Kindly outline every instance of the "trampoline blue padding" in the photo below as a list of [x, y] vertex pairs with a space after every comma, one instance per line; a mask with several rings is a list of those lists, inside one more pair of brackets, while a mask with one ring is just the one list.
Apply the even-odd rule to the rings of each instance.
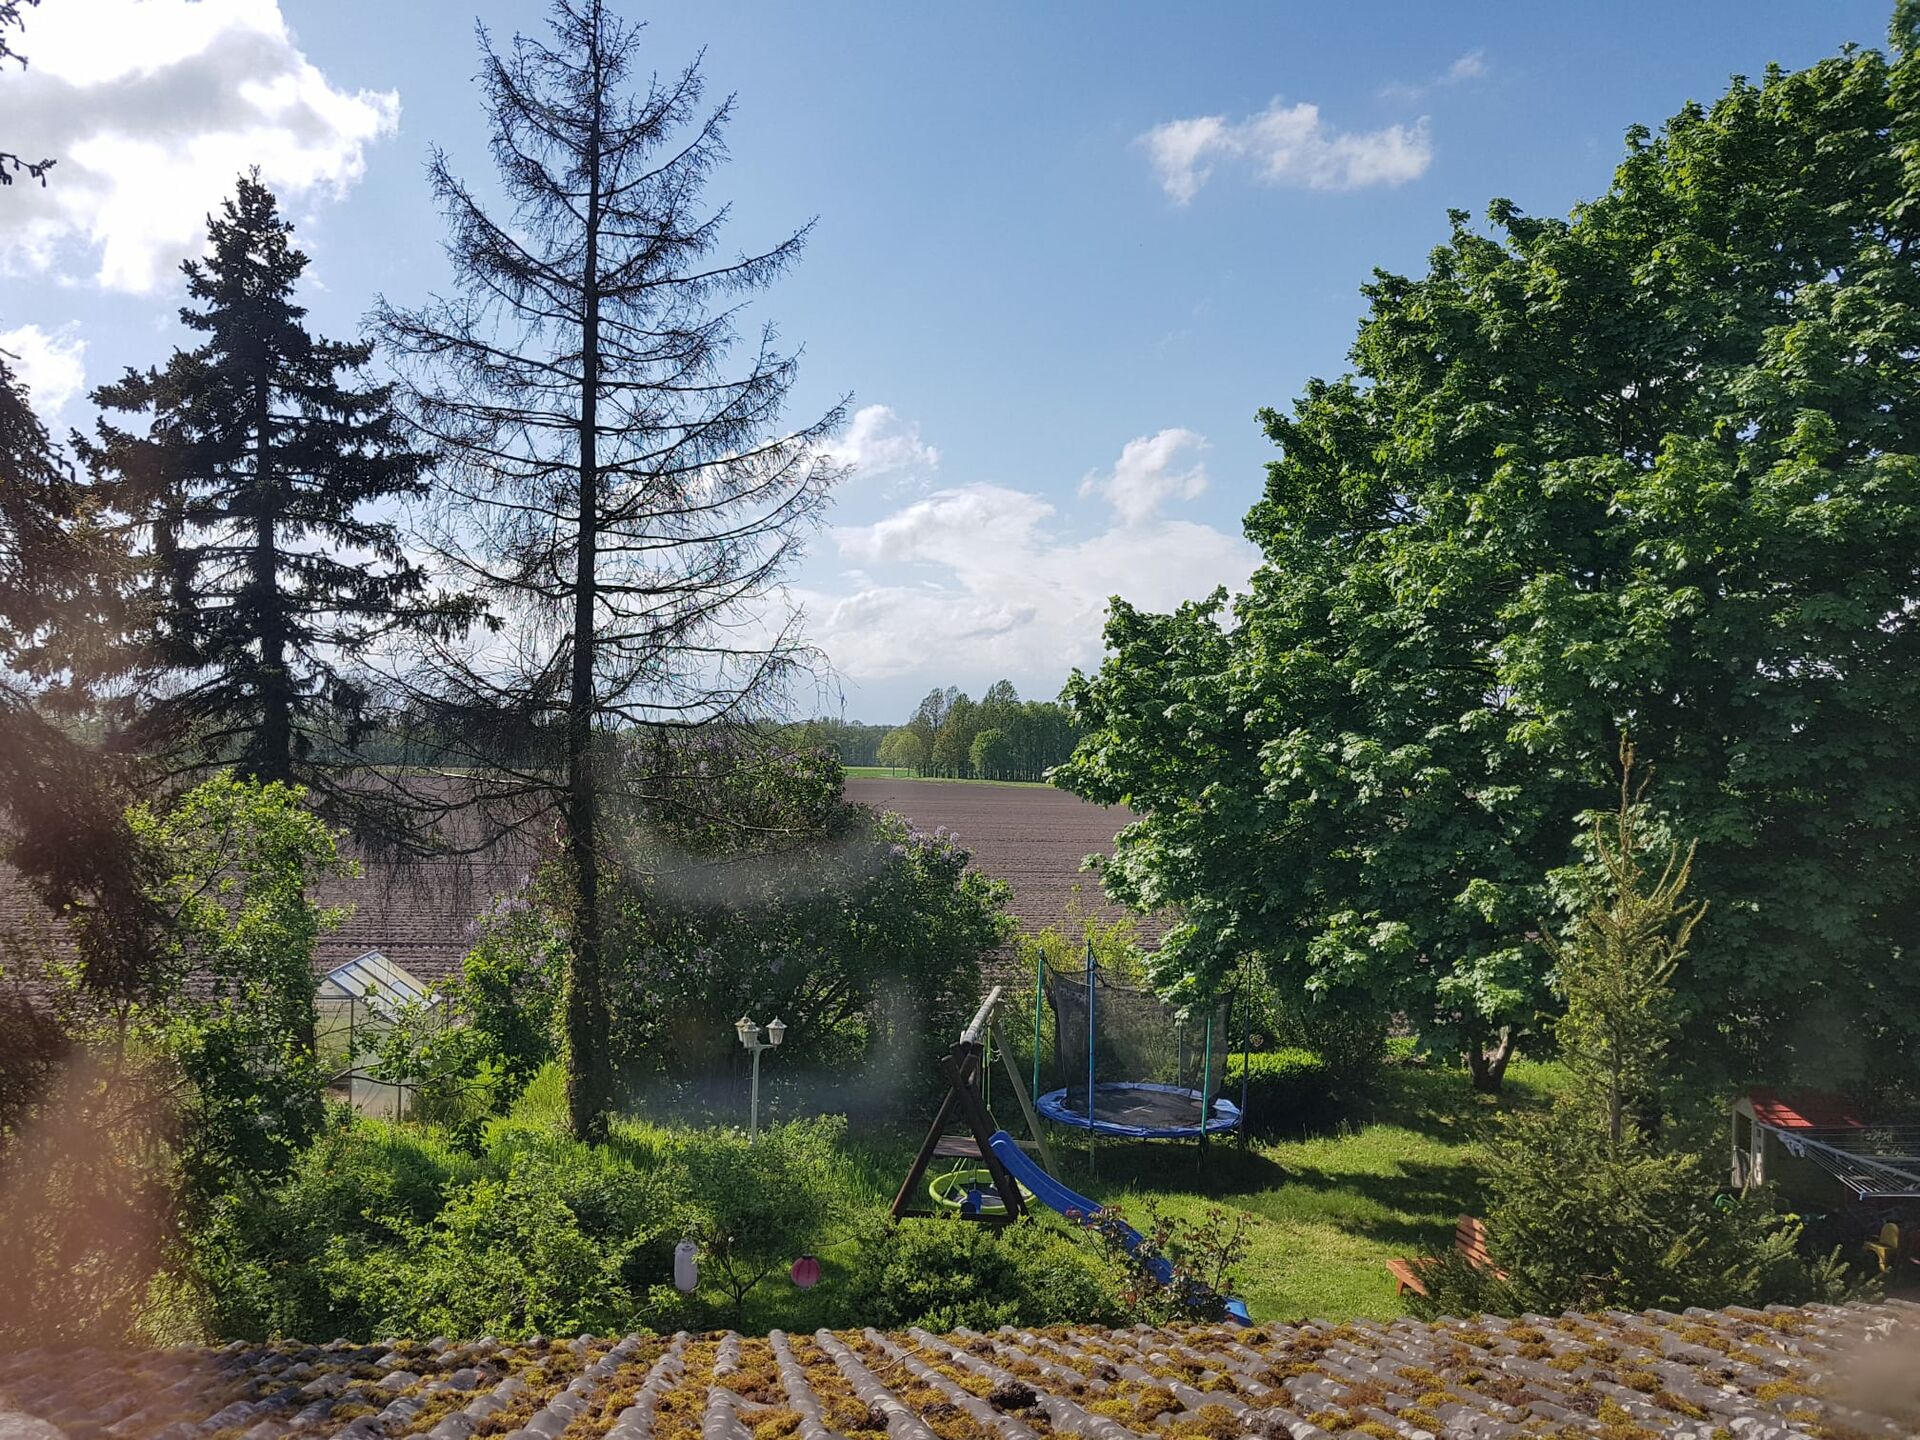
[[1035, 1107], [1039, 1114], [1062, 1125], [1089, 1130], [1096, 1134], [1127, 1138], [1187, 1138], [1234, 1131], [1242, 1121], [1240, 1107], [1223, 1098], [1214, 1098], [1203, 1122], [1202, 1111], [1203, 1092], [1175, 1085], [1141, 1082], [1101, 1082], [1092, 1087], [1092, 1104], [1088, 1105], [1086, 1087], [1056, 1089], [1036, 1098]]

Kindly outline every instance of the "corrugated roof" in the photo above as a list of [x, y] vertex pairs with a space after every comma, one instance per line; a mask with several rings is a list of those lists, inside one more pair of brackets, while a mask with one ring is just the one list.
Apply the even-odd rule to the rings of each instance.
[[1612, 1437], [1908, 1437], [1920, 1429], [1912, 1360], [1920, 1351], [1920, 1306], [1898, 1301], [1872, 1305], [1417, 1322], [1184, 1327], [879, 1333], [873, 1329], [745, 1339], [733, 1333], [564, 1340], [233, 1345], [217, 1350], [170, 1349], [129, 1355], [33, 1352], [0, 1358], [0, 1402], [81, 1436], [129, 1440], [308, 1437], [556, 1440], [1104, 1440], [1318, 1439], [1330, 1434], [1482, 1440], [1544, 1434]]

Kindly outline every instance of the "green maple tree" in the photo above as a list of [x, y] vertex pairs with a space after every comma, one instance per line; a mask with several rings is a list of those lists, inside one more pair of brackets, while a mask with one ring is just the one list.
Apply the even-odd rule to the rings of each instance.
[[1657, 133], [1636, 127], [1607, 192], [1559, 220], [1495, 201], [1482, 228], [1458, 211], [1422, 276], [1375, 275], [1346, 377], [1313, 381], [1290, 410], [1261, 416], [1280, 453], [1245, 527], [1265, 556], [1248, 592], [1156, 616], [1116, 602], [1107, 627], [1108, 661], [1067, 692], [1089, 734], [1058, 779], [1089, 799], [1131, 803], [1144, 817], [1120, 836], [1106, 882], [1123, 901], [1182, 907], [1161, 954], [1165, 986], [1207, 988], [1247, 952], [1264, 956], [1283, 985], [1328, 1009], [1409, 1015], [1437, 1045], [1466, 1053], [1480, 1084], [1495, 1087], [1513, 1045], [1553, 1009], [1544, 951], [1528, 942], [1540, 916], [1566, 912], [1583, 813], [1605, 807], [1611, 760], [1626, 729], [1662, 763], [1655, 823], [1698, 838], [1694, 880], [1717, 898], [1717, 919], [1676, 984], [1688, 1054], [1746, 1074], [1911, 1082], [1920, 1043], [1920, 771], [1920, 160], [1920, 9], [1901, 5], [1890, 51], [1850, 48], [1806, 68], [1737, 81], [1712, 105], [1688, 104]]

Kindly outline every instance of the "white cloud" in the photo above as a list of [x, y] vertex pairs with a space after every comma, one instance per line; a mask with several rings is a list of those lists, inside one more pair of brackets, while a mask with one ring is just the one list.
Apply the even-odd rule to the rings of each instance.
[[85, 343], [69, 326], [51, 335], [36, 325], [29, 324], [0, 334], [0, 349], [10, 353], [16, 378], [27, 388], [34, 409], [44, 422], [50, 423], [66, 404], [85, 388]]
[[1180, 204], [1188, 204], [1212, 173], [1211, 156], [1220, 153], [1233, 153], [1236, 145], [1232, 129], [1223, 116], [1207, 116], [1171, 121], [1157, 126], [1140, 139], [1148, 149], [1156, 173], [1167, 193]]
[[857, 682], [883, 682], [922, 673], [931, 681], [982, 683], [1006, 674], [1027, 688], [1059, 683], [1069, 666], [1093, 666], [1102, 654], [1101, 630], [1109, 599], [1116, 594], [1149, 609], [1164, 610], [1223, 585], [1244, 587], [1258, 555], [1246, 541], [1202, 524], [1143, 516], [1077, 539], [1066, 533], [1056, 506], [1041, 495], [996, 484], [977, 483], [936, 491], [869, 525], [835, 529], [832, 537], [843, 560], [859, 566], [840, 575], [841, 585], [795, 590], [808, 615], [808, 631], [844, 676]]
[[985, 536], [992, 536], [996, 544], [1024, 546], [1055, 507], [1038, 496], [991, 484], [980, 483], [940, 491], [865, 527], [839, 527], [832, 533], [842, 554], [866, 562], [955, 564]]
[[1189, 203], [1210, 177], [1217, 161], [1244, 161], [1262, 183], [1320, 190], [1349, 190], [1374, 185], [1397, 185], [1423, 175], [1433, 160], [1426, 119], [1365, 131], [1341, 131], [1323, 122], [1317, 105], [1305, 101], [1288, 106], [1276, 98], [1265, 110], [1237, 121], [1223, 116], [1192, 117], [1163, 123], [1140, 137], [1162, 188], [1179, 204]]
[[[1171, 499], [1195, 499], [1207, 489], [1208, 480], [1204, 465], [1196, 456], [1208, 446], [1204, 437], [1190, 430], [1174, 427], [1128, 441], [1111, 472], [1086, 476], [1079, 489], [1082, 496], [1099, 495], [1110, 503], [1123, 523], [1138, 524], [1155, 515], [1163, 503]], [[1190, 454], [1195, 456], [1193, 463], [1182, 468], [1181, 460]]]
[[887, 405], [872, 404], [856, 411], [845, 433], [827, 449], [830, 456], [837, 463], [852, 467], [858, 478], [923, 474], [937, 469], [940, 462], [938, 449], [922, 441], [918, 425], [904, 421]]
[[1483, 79], [1492, 71], [1483, 49], [1475, 49], [1459, 56], [1443, 71], [1422, 83], [1412, 84], [1395, 82], [1382, 87], [1380, 93], [1383, 98], [1411, 102], [1421, 100], [1437, 90]]
[[204, 220], [246, 168], [256, 165], [283, 199], [341, 194], [361, 177], [368, 144], [397, 128], [399, 101], [394, 93], [338, 89], [295, 45], [276, 0], [86, 0], [32, 11], [20, 43], [31, 65], [0, 82], [0, 129], [12, 150], [58, 160], [45, 188], [22, 182], [0, 208], [0, 259], [12, 272], [69, 274], [79, 262], [105, 288], [147, 293], [199, 246]]

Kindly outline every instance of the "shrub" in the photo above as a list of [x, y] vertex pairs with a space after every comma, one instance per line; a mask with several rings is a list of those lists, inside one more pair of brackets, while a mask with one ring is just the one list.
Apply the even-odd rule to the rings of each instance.
[[1319, 1058], [1334, 1083], [1350, 1094], [1367, 1085], [1380, 1066], [1385, 1055], [1388, 1027], [1385, 1018], [1367, 1002], [1341, 1001], [1306, 995], [1269, 977], [1275, 983], [1276, 1025], [1282, 1033], [1294, 1037], [1299, 1045]]
[[[772, 760], [734, 773], [701, 811], [733, 817], [725, 835], [670, 830], [634, 844], [674, 844], [659, 883], [621, 875], [609, 878], [603, 911], [608, 934], [607, 975], [615, 1064], [635, 1101], [650, 1091], [725, 1083], [729, 1100], [744, 1094], [733, 1021], [746, 1009], [764, 1022], [777, 1014], [788, 1026], [779, 1072], [873, 1070], [935, 1079], [923, 1056], [930, 1037], [950, 1037], [978, 1002], [980, 963], [1011, 935], [1006, 885], [971, 868], [969, 852], [945, 832], [919, 833], [902, 817], [843, 802], [838, 765], [822, 756]], [[911, 1099], [894, 1084], [865, 1088], [870, 1101]]]
[[678, 1159], [687, 1191], [682, 1228], [699, 1243], [702, 1283], [723, 1295], [736, 1320], [749, 1293], [767, 1278], [819, 1244], [843, 1212], [844, 1176], [837, 1146], [845, 1130], [845, 1119], [834, 1116], [767, 1127], [753, 1145], [739, 1130], [713, 1129], [694, 1132], [681, 1143]]
[[424, 1133], [357, 1119], [338, 1107], [283, 1184], [262, 1193], [235, 1192], [224, 1199], [188, 1242], [185, 1267], [202, 1300], [207, 1325], [219, 1336], [253, 1339], [285, 1334], [371, 1338], [380, 1316], [360, 1280], [363, 1261], [430, 1223], [443, 1206], [445, 1189], [474, 1175], [477, 1163]]
[[1245, 1078], [1247, 1130], [1251, 1135], [1268, 1136], [1321, 1128], [1338, 1119], [1343, 1108], [1333, 1072], [1319, 1056], [1305, 1049], [1289, 1048], [1249, 1054], [1235, 1054], [1228, 1056], [1224, 1088], [1225, 1097], [1239, 1104]]
[[525, 1085], [511, 1107], [509, 1117], [516, 1122], [561, 1132], [566, 1131], [568, 1119], [565, 1067], [558, 1060], [552, 1060], [543, 1065]]
[[1236, 1288], [1234, 1272], [1244, 1260], [1250, 1246], [1251, 1216], [1209, 1206], [1198, 1222], [1163, 1214], [1151, 1200], [1146, 1205], [1144, 1232], [1132, 1237], [1123, 1208], [1109, 1204], [1088, 1221], [1088, 1228], [1099, 1237], [1110, 1261], [1123, 1277], [1119, 1301], [1130, 1323], [1156, 1325], [1179, 1321], [1210, 1322], [1224, 1318]]
[[341, 917], [313, 903], [309, 891], [318, 879], [358, 873], [337, 851], [337, 836], [305, 807], [306, 792], [295, 785], [241, 781], [225, 771], [182, 795], [163, 813], [138, 804], [128, 810], [128, 825], [163, 871], [150, 896], [168, 919], [147, 1005], [135, 1011], [134, 1032], [174, 1063], [186, 1084], [177, 1144], [188, 1205], [206, 1204], [232, 1186], [276, 1179], [286, 1173], [321, 1121], [322, 1099], [312, 961], [315, 940]]
[[506, 1109], [555, 1053], [560, 979], [564, 969], [565, 942], [552, 916], [552, 874], [542, 871], [525, 896], [504, 905], [483, 919], [481, 939], [463, 960], [461, 973], [446, 984], [436, 1001], [407, 1003], [371, 1044], [376, 1078], [411, 1087], [416, 1100], [410, 1119], [450, 1130], [465, 1146], [474, 1147], [488, 1118]]
[[642, 1321], [648, 1285], [665, 1277], [677, 1211], [670, 1199], [669, 1167], [636, 1165], [620, 1146], [588, 1147], [538, 1124], [496, 1121], [479, 1156], [464, 1155], [432, 1132], [337, 1116], [282, 1185], [261, 1195], [231, 1197], [192, 1239], [186, 1268], [210, 1329], [220, 1336], [259, 1339], [281, 1334], [343, 1336], [365, 1340], [391, 1333], [519, 1336], [564, 1330], [630, 1328]]
[[1427, 1316], [1538, 1311], [1707, 1307], [1844, 1301], [1861, 1293], [1838, 1254], [1811, 1260], [1799, 1254], [1800, 1224], [1777, 1213], [1763, 1195], [1716, 1199], [1712, 1163], [1697, 1153], [1647, 1147], [1620, 1153], [1569, 1123], [1559, 1111], [1513, 1119], [1489, 1162], [1488, 1245], [1507, 1276], [1474, 1270], [1450, 1250], [1422, 1270], [1429, 1295], [1409, 1298], [1413, 1311]]
[[496, 1062], [507, 1094], [516, 1095], [556, 1053], [561, 985], [567, 953], [564, 926], [555, 918], [557, 877], [549, 870], [540, 872], [526, 896], [501, 906], [484, 920], [481, 939], [463, 960], [460, 977], [447, 987], [447, 997], [485, 1044], [485, 1053]]
[[1003, 1229], [950, 1216], [899, 1221], [877, 1220], [861, 1233], [848, 1287], [848, 1306], [864, 1323], [889, 1330], [919, 1325], [940, 1332], [963, 1326], [985, 1330], [1008, 1324], [1027, 1326], [1117, 1322], [1121, 1317], [1117, 1276], [1086, 1243], [1059, 1222], [1029, 1216]]
[[637, 1175], [606, 1153], [559, 1138], [519, 1130], [499, 1172], [454, 1189], [431, 1225], [411, 1229], [405, 1248], [386, 1250], [359, 1272], [380, 1317], [378, 1328], [391, 1333], [513, 1336], [631, 1329], [640, 1321], [648, 1274], [633, 1260], [651, 1256], [652, 1242], [670, 1213], [656, 1176]]

